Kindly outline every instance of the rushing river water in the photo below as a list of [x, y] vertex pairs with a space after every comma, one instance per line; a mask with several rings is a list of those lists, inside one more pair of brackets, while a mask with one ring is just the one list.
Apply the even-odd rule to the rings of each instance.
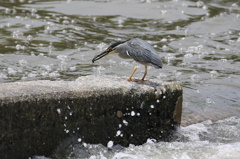
[[[183, 114], [183, 126], [179, 130], [173, 142], [160, 142], [156, 143], [150, 140], [143, 145], [139, 146], [132, 145], [127, 148], [118, 148], [110, 150], [100, 145], [75, 145], [63, 155], [67, 158], [96, 158], [133, 159], [137, 158], [176, 159], [235, 159], [240, 158], [240, 52], [240, 0], [222, 1], [212, 0], [194, 1], [174, 0], [170, 1], [132, 0], [106, 1], [108, 0], [82, 1], [12, 0], [0, 0], [0, 83], [7, 82], [49, 79], [50, 80], [74, 80], [78, 77], [92, 74], [99, 75], [113, 75], [128, 78], [135, 64], [130, 60], [124, 60], [111, 54], [92, 64], [91, 59], [102, 51], [109, 45], [115, 42], [128, 39], [137, 36], [149, 42], [159, 53], [164, 64], [162, 70], [150, 68], [146, 78], [161, 81], [170, 81], [180, 84], [184, 91]], [[134, 77], [142, 78], [144, 66], [140, 66]], [[46, 158], [38, 156], [34, 158]]]

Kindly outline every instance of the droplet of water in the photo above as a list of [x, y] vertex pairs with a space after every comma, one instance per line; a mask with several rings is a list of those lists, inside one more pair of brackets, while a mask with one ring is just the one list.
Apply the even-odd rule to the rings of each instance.
[[58, 114], [61, 114], [61, 109], [59, 107], [57, 110]]
[[87, 143], [83, 143], [83, 146], [86, 147], [87, 147]]
[[135, 116], [135, 112], [133, 111], [131, 111], [131, 116]]
[[129, 123], [125, 120], [123, 120], [123, 123], [126, 127], [128, 124]]
[[122, 126], [122, 124], [117, 125], [119, 126], [120, 129]]
[[121, 135], [121, 131], [119, 129], [116, 134], [116, 136], [120, 136]]
[[65, 129], [63, 130], [67, 133], [69, 133], [69, 130]]
[[110, 148], [113, 146], [114, 142], [113, 141], [109, 141], [107, 144], [107, 147]]

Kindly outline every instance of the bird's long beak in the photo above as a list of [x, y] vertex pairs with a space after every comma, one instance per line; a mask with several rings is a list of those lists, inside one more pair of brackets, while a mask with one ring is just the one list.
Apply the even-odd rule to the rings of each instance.
[[107, 55], [108, 54], [110, 53], [106, 51], [102, 52], [101, 54], [97, 55], [92, 59], [92, 63], [93, 63], [98, 60]]

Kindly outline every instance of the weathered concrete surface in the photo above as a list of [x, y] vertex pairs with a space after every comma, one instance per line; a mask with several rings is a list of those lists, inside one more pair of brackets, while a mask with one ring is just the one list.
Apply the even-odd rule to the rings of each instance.
[[130, 143], [136, 145], [143, 144], [149, 138], [160, 140], [166, 139], [181, 121], [182, 103], [182, 88], [178, 85], [171, 83], [159, 83], [150, 81], [140, 82], [129, 82], [121, 78], [109, 76], [88, 76], [81, 77], [75, 81], [37, 81], [8, 83], [0, 84], [0, 154], [1, 158], [26, 158], [35, 155], [50, 155], [63, 139], [71, 135], [78, 136], [79, 141], [94, 144], [101, 143], [105, 146], [110, 141], [127, 147]]

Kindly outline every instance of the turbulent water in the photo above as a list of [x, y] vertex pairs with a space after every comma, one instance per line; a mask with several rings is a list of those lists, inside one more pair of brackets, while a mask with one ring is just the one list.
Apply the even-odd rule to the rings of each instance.
[[[156, 143], [150, 139], [144, 145], [138, 146], [131, 145], [127, 148], [113, 147], [109, 149], [101, 145], [94, 145], [86, 144], [82, 145], [78, 144], [74, 144], [69, 146], [60, 153], [59, 153], [54, 157], [63, 158], [74, 158], [107, 159], [111, 158], [114, 159], [238, 159], [240, 156], [240, 118], [232, 117], [212, 123], [214, 122], [209, 120], [202, 123], [194, 124], [186, 127], [182, 127], [177, 133], [174, 141], [170, 142], [160, 142]], [[33, 158], [36, 159], [47, 159], [43, 157]]]
[[[92, 74], [99, 75], [113, 75], [127, 78], [131, 73], [135, 63], [130, 60], [125, 60], [113, 55], [107, 56], [92, 64], [92, 58], [104, 50], [109, 45], [115, 42], [128, 39], [137, 36], [147, 41], [156, 49], [163, 61], [163, 70], [149, 68], [147, 79], [176, 82], [181, 85], [184, 91], [183, 114], [183, 126], [179, 130], [174, 141], [156, 143], [150, 140], [142, 146], [131, 146], [127, 148], [117, 148], [109, 149], [100, 145], [75, 145], [70, 153], [66, 152], [65, 156], [78, 158], [82, 156], [88, 158], [164, 158], [180, 159], [211, 158], [234, 159], [240, 157], [240, 122], [239, 118], [240, 110], [240, 6], [239, 0], [223, 1], [212, 0], [208, 1], [192, 1], [174, 0], [170, 1], [132, 0], [106, 1], [97, 0], [93, 1], [75, 1], [19, 0], [1, 0], [0, 5], [0, 83], [8, 82], [47, 79], [52, 80], [74, 80], [78, 77]], [[142, 78], [144, 68], [140, 64], [134, 78]], [[45, 158], [40, 156], [36, 158]]]

